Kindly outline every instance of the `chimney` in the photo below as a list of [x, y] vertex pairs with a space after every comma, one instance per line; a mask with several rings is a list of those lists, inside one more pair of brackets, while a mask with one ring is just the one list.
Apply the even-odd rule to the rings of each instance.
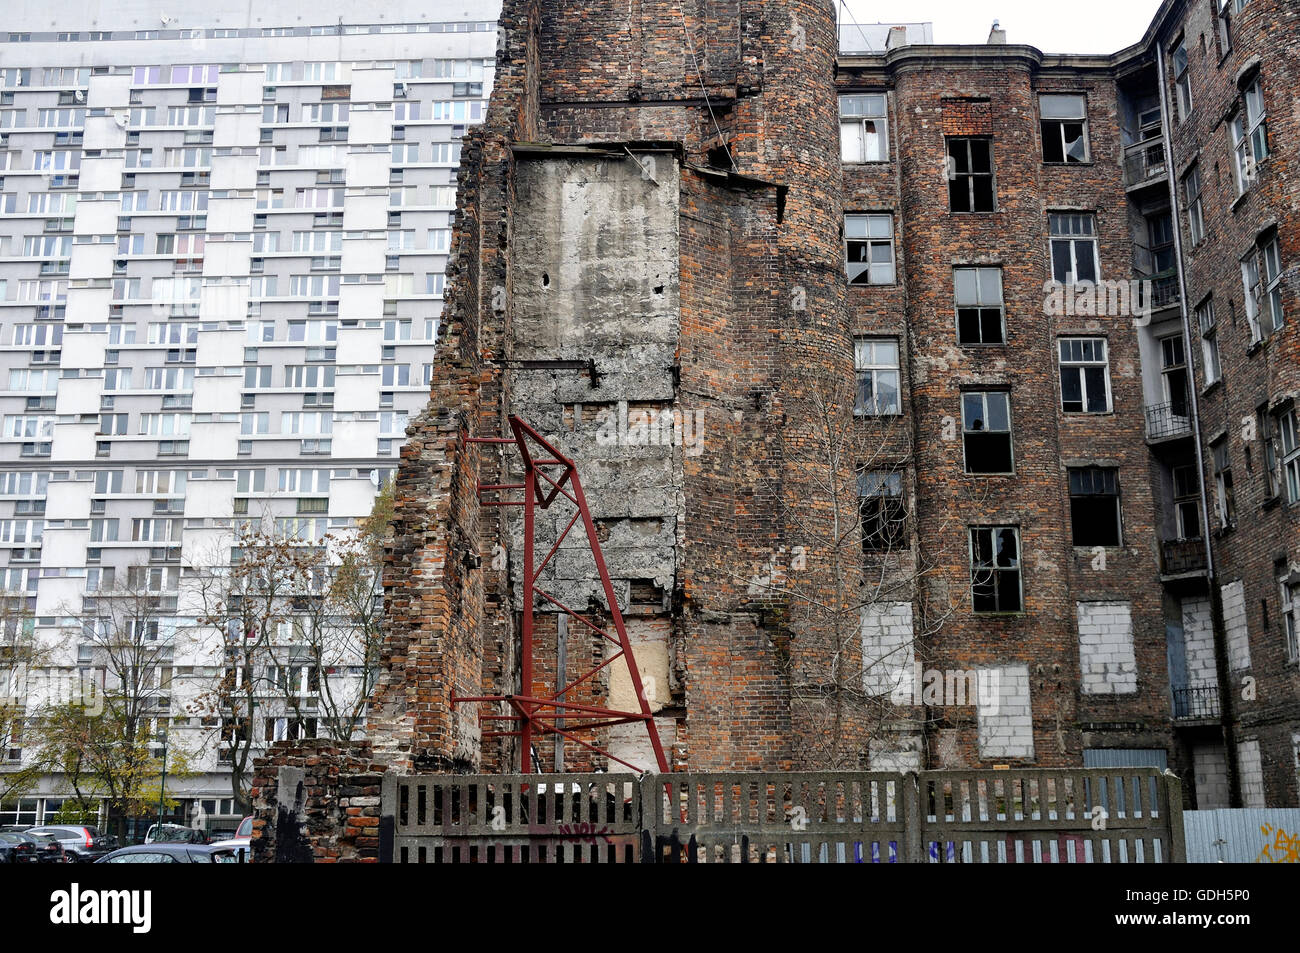
[[886, 43], [886, 50], [898, 48], [908, 45], [908, 32], [906, 26], [899, 25], [890, 27]]
[[1000, 27], [999, 21], [994, 20], [987, 42], [988, 45], [1005, 45], [1007, 41], [1006, 31]]

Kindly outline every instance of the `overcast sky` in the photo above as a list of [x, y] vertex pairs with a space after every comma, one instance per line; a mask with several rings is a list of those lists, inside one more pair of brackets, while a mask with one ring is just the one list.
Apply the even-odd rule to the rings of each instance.
[[1077, 4], [1064, 3], [1059, 0], [908, 0], [904, 3], [883, 4], [877, 0], [844, 0], [857, 23], [932, 21], [935, 43], [985, 43], [993, 21], [997, 19], [1008, 34], [1008, 42], [1030, 44], [1048, 53], [1113, 53], [1140, 40], [1160, 4], [1160, 0], [1090, 0]]

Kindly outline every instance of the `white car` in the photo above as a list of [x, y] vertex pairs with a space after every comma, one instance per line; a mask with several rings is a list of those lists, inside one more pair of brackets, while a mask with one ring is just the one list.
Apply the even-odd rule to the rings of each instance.
[[250, 843], [253, 817], [247, 815], [240, 823], [233, 837], [225, 840], [211, 842], [210, 847], [217, 848], [230, 848], [235, 850], [241, 863], [249, 862]]

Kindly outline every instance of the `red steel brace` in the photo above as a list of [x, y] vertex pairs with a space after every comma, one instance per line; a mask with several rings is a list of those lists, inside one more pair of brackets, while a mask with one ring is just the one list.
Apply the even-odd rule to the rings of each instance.
[[[532, 773], [532, 744], [534, 735], [558, 735], [639, 773], [643, 770], [573, 733], [641, 721], [646, 727], [660, 772], [667, 773], [669, 768], [649, 705], [574, 462], [560, 452], [518, 416], [508, 416], [514, 437], [466, 437], [467, 443], [516, 445], [524, 466], [524, 483], [479, 485], [478, 498], [481, 506], [523, 506], [524, 518], [523, 612], [520, 651], [522, 694], [451, 697], [451, 704], [477, 703], [506, 704], [514, 711], [510, 714], [480, 714], [480, 722], [513, 722], [514, 730], [486, 730], [482, 737], [518, 736], [521, 740], [521, 772]], [[533, 670], [534, 593], [617, 647], [613, 655], [567, 684], [550, 694], [534, 695]], [[581, 519], [609, 608], [615, 636], [594, 623], [589, 617], [570, 608], [538, 586], [536, 582], [577, 521]], [[565, 695], [620, 658], [625, 663], [641, 711], [624, 711], [564, 701]], [[534, 563], [535, 510], [546, 509], [561, 496], [571, 502], [577, 510], [539, 565]], [[484, 498], [523, 490], [523, 499]], [[555, 723], [564, 720], [563, 729]]]

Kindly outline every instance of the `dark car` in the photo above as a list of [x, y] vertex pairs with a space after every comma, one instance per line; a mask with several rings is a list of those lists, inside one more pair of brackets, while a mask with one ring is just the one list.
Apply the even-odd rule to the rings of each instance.
[[92, 862], [117, 847], [115, 839], [101, 835], [96, 827], [82, 825], [47, 825], [29, 829], [26, 833], [31, 835], [48, 834], [57, 839], [69, 862]]
[[38, 862], [36, 843], [36, 839], [22, 833], [4, 832], [0, 834], [0, 863], [33, 863]]
[[206, 845], [159, 843], [152, 843], [130, 846], [116, 850], [97, 859], [95, 863], [238, 863], [239, 859], [234, 850], [215, 848]]
[[62, 863], [69, 862], [67, 854], [64, 850], [61, 843], [53, 834], [33, 833], [29, 830], [18, 835], [31, 839], [34, 843], [38, 861], [42, 863]]
[[160, 843], [206, 845], [210, 843], [210, 839], [206, 831], [174, 824], [152, 825], [145, 836], [145, 844]]

